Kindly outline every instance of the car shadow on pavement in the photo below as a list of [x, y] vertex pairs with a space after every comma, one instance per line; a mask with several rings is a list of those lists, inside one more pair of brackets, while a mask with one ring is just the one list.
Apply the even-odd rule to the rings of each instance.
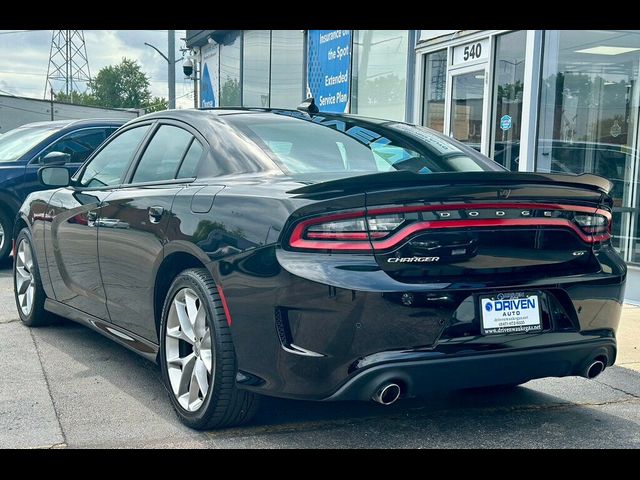
[[[183, 426], [173, 411], [161, 381], [157, 366], [87, 328], [68, 321], [56, 325], [33, 330], [56, 403], [68, 422], [77, 416], [86, 425], [110, 429], [116, 442], [119, 429], [136, 442], [148, 435], [179, 437], [192, 440], [200, 435]], [[260, 437], [270, 434], [310, 435], [314, 432], [350, 429], [367, 429], [389, 424], [402, 430], [421, 423], [430, 425], [442, 432], [454, 428], [452, 418], [475, 421], [486, 415], [497, 417], [516, 414], [518, 419], [544, 411], [551, 412], [574, 406], [597, 388], [597, 383], [584, 380], [554, 379], [550, 382], [586, 382], [577, 396], [562, 394], [566, 384], [558, 383], [551, 394], [524, 386], [508, 389], [481, 389], [433, 393], [429, 398], [406, 399], [388, 407], [369, 402], [310, 402], [263, 397], [258, 415], [249, 425], [205, 433], [206, 441], [234, 442], [239, 437]], [[574, 422], [585, 413], [585, 409], [573, 409], [570, 415]], [[489, 421], [488, 430], [502, 428]], [[538, 420], [544, 424], [544, 416]]]
[[433, 414], [446, 411], [487, 408], [492, 410], [523, 408], [534, 405], [558, 405], [566, 403], [557, 398], [556, 398], [522, 386], [509, 389], [496, 388], [443, 391], [434, 392], [427, 397], [401, 399], [389, 407], [370, 402], [314, 402], [289, 400], [264, 397], [260, 410], [253, 424], [268, 427], [277, 425], [313, 422], [339, 422], [343, 420], [358, 423], [374, 417], [381, 418], [406, 417], [418, 412], [426, 412]]
[[[148, 412], [179, 424], [161, 383], [160, 371], [158, 366], [86, 327], [63, 319], [53, 325], [32, 330], [43, 357], [43, 366], [49, 377], [53, 389], [61, 388], [65, 385], [74, 390], [81, 386], [76, 384], [79, 378], [90, 377], [135, 398]], [[511, 405], [526, 401], [531, 403], [534, 392], [526, 388], [519, 387], [510, 391], [502, 391], [498, 394], [480, 390], [435, 393], [427, 399], [406, 399], [388, 407], [369, 402], [311, 402], [262, 397], [260, 409], [252, 425], [265, 426], [289, 423], [322, 422], [348, 418], [353, 419], [407, 413], [417, 409], [428, 408], [432, 410], [454, 408], [478, 407], [479, 402], [486, 404], [494, 402]], [[133, 407], [126, 404], [125, 397], [122, 403], [109, 405], [115, 410]], [[100, 397], [91, 395], [99, 403]], [[102, 392], [109, 396], [115, 392]]]

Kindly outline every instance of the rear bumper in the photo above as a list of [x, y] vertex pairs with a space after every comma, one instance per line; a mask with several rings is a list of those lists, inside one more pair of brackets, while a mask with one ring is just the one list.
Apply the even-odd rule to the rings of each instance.
[[[394, 375], [407, 384], [407, 394], [418, 395], [429, 390], [522, 382], [547, 376], [576, 375], [582, 362], [605, 345], [609, 365], [615, 360], [615, 335], [622, 307], [626, 269], [613, 250], [603, 248], [598, 255], [604, 269], [592, 274], [521, 279], [505, 275], [488, 275], [480, 279], [465, 277], [454, 283], [430, 283], [408, 284], [392, 279], [368, 256], [346, 255], [308, 256], [277, 252], [269, 246], [234, 258], [234, 263], [213, 272], [223, 287], [233, 321], [231, 331], [239, 369], [238, 386], [264, 395], [311, 400], [370, 398], [373, 385]], [[526, 334], [482, 335], [477, 299], [479, 295], [514, 292], [536, 292], [541, 300], [543, 332]]]
[[578, 375], [596, 358], [604, 358], [607, 366], [614, 365], [616, 354], [616, 342], [614, 338], [603, 338], [576, 344], [548, 347], [497, 353], [476, 353], [445, 358], [387, 363], [371, 367], [355, 375], [324, 401], [370, 400], [381, 384], [389, 382], [397, 383], [401, 386], [404, 396], [419, 396], [437, 390], [479, 387], [504, 384], [521, 383], [538, 378]]

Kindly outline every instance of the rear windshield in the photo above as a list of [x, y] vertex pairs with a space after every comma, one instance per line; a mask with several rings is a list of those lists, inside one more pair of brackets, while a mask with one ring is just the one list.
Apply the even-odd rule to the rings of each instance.
[[292, 174], [341, 172], [384, 172], [402, 170], [423, 174], [445, 172], [493, 171], [504, 170], [501, 166], [471, 149], [424, 128], [397, 122], [387, 122], [379, 124], [359, 120], [349, 117], [332, 117], [319, 114], [311, 117], [300, 112], [283, 111], [266, 114], [242, 114], [226, 117], [226, 121], [240, 130], [259, 146], [286, 172]]

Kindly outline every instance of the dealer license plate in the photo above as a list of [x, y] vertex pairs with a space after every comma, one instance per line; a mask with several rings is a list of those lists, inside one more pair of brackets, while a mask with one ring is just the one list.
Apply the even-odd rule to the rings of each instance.
[[502, 293], [494, 295], [480, 298], [480, 305], [482, 324], [482, 334], [500, 334], [504, 333], [540, 331], [542, 328], [540, 310], [540, 298], [538, 294], [515, 293]]

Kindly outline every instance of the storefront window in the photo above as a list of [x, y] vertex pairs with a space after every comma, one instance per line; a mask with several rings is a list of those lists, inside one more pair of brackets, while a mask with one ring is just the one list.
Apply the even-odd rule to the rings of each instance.
[[226, 37], [220, 47], [220, 106], [241, 106], [240, 74], [240, 63], [241, 37], [239, 31], [236, 31]]
[[521, 31], [501, 35], [496, 38], [496, 50], [494, 78], [494, 110], [492, 130], [492, 148], [490, 156], [496, 161], [505, 167], [513, 171], [518, 171], [518, 162], [520, 142], [525, 58], [526, 32]]
[[536, 166], [538, 171], [564, 173], [593, 173], [607, 178], [614, 183], [614, 244], [631, 262], [640, 262], [640, 246], [638, 226], [638, 196], [638, 153], [634, 141], [637, 124], [639, 95], [638, 72], [640, 65], [640, 33], [627, 31], [546, 31], [545, 35]]
[[300, 30], [272, 30], [271, 65], [271, 93], [270, 106], [281, 108], [296, 108], [303, 99], [303, 77], [304, 55], [304, 33]]
[[394, 30], [362, 30], [354, 32], [354, 42], [353, 55], [351, 112], [367, 116], [403, 121], [405, 116], [406, 79], [408, 46], [408, 31]]
[[426, 55], [425, 62], [425, 72], [423, 125], [443, 133], [444, 131], [445, 100], [446, 94], [447, 62], [447, 50], [442, 50]]
[[250, 107], [269, 107], [269, 80], [270, 58], [270, 30], [249, 30], [244, 32], [243, 47], [243, 105]]

